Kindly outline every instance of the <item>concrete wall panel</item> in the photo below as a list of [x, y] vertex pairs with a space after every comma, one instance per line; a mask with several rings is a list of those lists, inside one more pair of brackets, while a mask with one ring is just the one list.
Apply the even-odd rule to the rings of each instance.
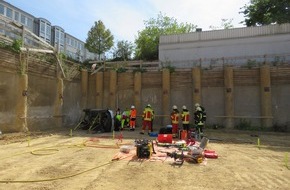
[[223, 126], [225, 125], [224, 123], [224, 119], [216, 116], [225, 116], [225, 112], [224, 101], [225, 100], [224, 95], [224, 88], [218, 87], [208, 87], [202, 89], [202, 102], [199, 103], [206, 109], [207, 115], [207, 120], [206, 124], [208, 125], [215, 124], [219, 124]]
[[16, 96], [17, 96], [15, 87], [16, 87], [18, 83], [18, 76], [12, 73], [8, 73], [2, 72], [0, 70], [0, 129], [2, 132], [11, 131], [17, 131], [14, 124], [15, 119], [16, 115]]
[[30, 75], [28, 79], [27, 112], [27, 123], [29, 130], [35, 130], [52, 129], [57, 126], [56, 119], [54, 115], [54, 105], [56, 98], [57, 83], [56, 79], [48, 78], [37, 76]]
[[288, 85], [276, 85], [271, 88], [272, 98], [272, 108], [274, 120], [273, 119], [273, 124], [277, 124], [279, 125], [283, 124], [283, 125], [287, 124], [289, 128], [290, 126], [290, 119], [289, 115], [290, 111], [290, 103], [289, 99], [290, 91], [290, 86]]
[[250, 121], [252, 125], [259, 126], [261, 125], [261, 120], [260, 118], [256, 118], [254, 117], [259, 117], [261, 116], [261, 112], [260, 107], [261, 109], [260, 94], [260, 87], [258, 86], [236, 86], [234, 90], [234, 110], [235, 116], [247, 116], [247, 118], [242, 117], [240, 118], [235, 118], [235, 124], [237, 125], [241, 120], [246, 119], [246, 121]]
[[75, 124], [79, 122], [80, 117], [83, 113], [83, 111], [81, 107], [81, 85], [80, 81], [75, 82], [65, 81], [64, 82], [64, 91], [63, 110], [63, 125], [66, 126], [72, 126], [77, 125]]

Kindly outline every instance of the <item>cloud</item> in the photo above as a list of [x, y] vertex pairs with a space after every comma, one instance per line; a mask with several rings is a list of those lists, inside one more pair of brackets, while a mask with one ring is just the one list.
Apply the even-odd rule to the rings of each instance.
[[232, 24], [236, 27], [240, 27], [239, 23], [244, 19], [243, 15], [239, 14], [241, 8], [251, 0], [165, 0], [108, 0], [104, 1], [100, 0], [41, 0], [43, 1], [35, 0], [24, 1], [14, 0], [6, 0], [10, 3], [37, 17], [42, 17], [48, 19], [53, 25], [57, 25], [63, 28], [68, 33], [84, 41], [87, 37], [87, 33], [94, 24], [95, 21], [102, 20], [108, 30], [109, 28], [115, 37], [115, 41], [120, 40], [127, 40], [134, 43], [135, 38], [142, 29], [144, 29], [144, 21], [152, 18], [156, 18], [160, 12], [165, 15], [177, 19], [178, 22], [186, 22], [196, 25], [204, 30], [208, 30], [210, 26], [215, 26], [217, 27], [221, 25], [221, 19], [233, 19]]
[[220, 1], [214, 0], [205, 0], [201, 1], [197, 0], [167, 0], [164, 6], [164, 1], [160, 0], [148, 0], [156, 7], [154, 8], [159, 10], [163, 13], [166, 13], [167, 16], [176, 18], [180, 22], [186, 22], [191, 23], [208, 30], [210, 25], [216, 26], [220, 26], [222, 19], [233, 19], [234, 26], [237, 26], [243, 19], [243, 15], [239, 14], [240, 8], [247, 4], [249, 0], [218, 0]]

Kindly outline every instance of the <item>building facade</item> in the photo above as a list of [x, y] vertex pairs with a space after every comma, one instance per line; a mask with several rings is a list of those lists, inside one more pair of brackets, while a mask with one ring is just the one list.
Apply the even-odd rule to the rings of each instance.
[[[57, 51], [61, 52], [65, 54], [69, 57], [75, 60], [82, 62], [86, 60], [97, 60], [98, 56], [97, 54], [89, 52], [85, 47], [85, 43], [73, 36], [65, 32], [65, 31], [62, 27], [53, 25], [50, 21], [44, 18], [37, 18], [30, 14], [2, 0], [0, 0], [0, 15], [1, 15], [10, 20], [22, 25], [27, 29], [32, 32], [45, 41], [57, 49]], [[11, 33], [6, 32], [1, 28], [0, 33], [7, 36], [12, 35], [15, 35]], [[33, 42], [27, 39], [29, 44], [33, 44]], [[17, 36], [10, 36], [13, 40]], [[1, 19], [0, 22], [1, 25]]]

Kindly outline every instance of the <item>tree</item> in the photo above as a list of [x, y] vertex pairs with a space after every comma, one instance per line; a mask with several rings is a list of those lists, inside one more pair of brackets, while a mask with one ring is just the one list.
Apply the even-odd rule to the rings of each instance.
[[114, 43], [114, 41], [113, 43], [114, 38], [109, 29], [106, 29], [102, 21], [99, 20], [98, 22], [95, 22], [95, 24], [90, 30], [88, 33], [88, 37], [86, 40], [85, 47], [91, 52], [98, 54], [100, 61], [101, 55], [110, 50]]
[[158, 17], [156, 19], [152, 18], [147, 21], [144, 21], [145, 27], [142, 31], [138, 31], [138, 35], [136, 41], [135, 39], [136, 49], [136, 59], [152, 60], [156, 60], [158, 59], [158, 55], [159, 37], [162, 35], [174, 34], [187, 33], [191, 32], [197, 27], [192, 24], [185, 23], [181, 23], [179, 24], [176, 19], [166, 16], [161, 14], [163, 13], [159, 13]]
[[240, 9], [245, 9], [240, 13], [244, 13], [245, 20], [241, 23], [245, 23], [247, 27], [248, 26], [256, 26], [273, 24], [277, 24], [290, 23], [290, 1], [288, 0], [251, 0], [249, 5], [246, 5]]
[[221, 19], [221, 26], [212, 26], [212, 24], [209, 28], [213, 30], [224, 29], [229, 29], [234, 27], [232, 23], [233, 19]]
[[134, 46], [131, 42], [125, 41], [118, 41], [117, 44], [116, 48], [114, 50], [113, 54], [114, 58], [113, 60], [117, 61], [130, 60], [132, 55]]

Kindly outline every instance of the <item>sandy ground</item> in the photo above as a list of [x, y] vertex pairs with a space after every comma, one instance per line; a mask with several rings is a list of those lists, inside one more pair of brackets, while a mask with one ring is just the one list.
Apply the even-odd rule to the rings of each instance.
[[[206, 159], [200, 164], [185, 162], [182, 166], [174, 164], [174, 159], [162, 157], [150, 160], [137, 160], [129, 154], [117, 161], [111, 161], [121, 150], [115, 145], [118, 140], [119, 133], [115, 133], [114, 140], [112, 133], [96, 134], [89, 134], [83, 130], [71, 132], [69, 129], [62, 131], [31, 133], [30, 135], [21, 133], [11, 134], [5, 134], [0, 137], [0, 190], [18, 189], [23, 190], [91, 190], [95, 189], [99, 190], [156, 189], [160, 190], [183, 189], [264, 189], [290, 189], [290, 134], [231, 131], [226, 132], [219, 130], [208, 130], [206, 134], [210, 139], [206, 149], [215, 150], [218, 154], [218, 159]], [[123, 144], [133, 144], [135, 138], [156, 139], [147, 135], [141, 135], [137, 132], [123, 131]], [[256, 146], [259, 138], [261, 147]], [[130, 154], [134, 153], [135, 149], [132, 149]]]

